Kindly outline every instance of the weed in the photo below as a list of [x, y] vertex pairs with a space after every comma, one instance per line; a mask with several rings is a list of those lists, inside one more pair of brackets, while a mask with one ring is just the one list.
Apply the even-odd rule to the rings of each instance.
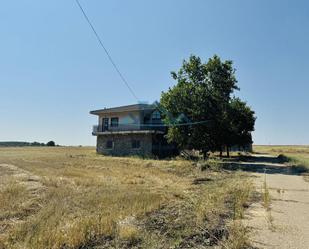
[[[274, 220], [271, 211], [271, 197], [269, 191], [269, 189], [267, 185], [266, 178], [266, 174], [263, 183], [263, 196], [263, 206], [265, 209], [267, 217], [267, 219], [269, 226], [270, 229], [273, 230], [275, 229], [274, 222], [273, 224]], [[279, 193], [281, 192], [279, 189]]]
[[270, 210], [271, 200], [271, 199], [268, 187], [266, 181], [267, 180], [264, 180], [263, 185], [263, 204], [264, 208], [268, 211]]
[[131, 244], [136, 244], [139, 239], [139, 235], [140, 233], [138, 229], [135, 225], [131, 224], [122, 224], [124, 225], [120, 225], [118, 229], [118, 235], [121, 240], [123, 240], [127, 241]]
[[222, 162], [220, 160], [212, 158], [202, 161], [198, 162], [198, 164], [197, 164], [201, 171], [205, 170], [209, 169], [207, 170], [220, 171], [222, 168]]
[[247, 228], [243, 225], [241, 221], [237, 220], [231, 223], [228, 228], [229, 234], [229, 236], [227, 240], [223, 243], [223, 247], [225, 248], [232, 249], [241, 249], [248, 248], [250, 245], [249, 236], [249, 232]]

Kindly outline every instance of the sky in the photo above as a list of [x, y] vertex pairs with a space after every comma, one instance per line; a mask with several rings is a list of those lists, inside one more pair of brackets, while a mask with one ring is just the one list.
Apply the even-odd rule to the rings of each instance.
[[[236, 75], [240, 89], [236, 94], [246, 101], [256, 113], [257, 119], [253, 138], [255, 144], [309, 144], [309, 76], [309, 1], [265, 0], [158, 0], [154, 1], [136, 0], [125, 1], [115, 0], [79, 0], [93, 23], [104, 44], [139, 99], [150, 103], [160, 99], [160, 94], [176, 83], [170, 76], [170, 71], [177, 71], [184, 60], [193, 54], [201, 57], [205, 62], [216, 53], [224, 60], [232, 60], [236, 69]], [[34, 0], [2, 1], [0, 12], [0, 141], [34, 141], [45, 142], [52, 140], [61, 145], [95, 145], [95, 138], [91, 134], [92, 125], [97, 124], [97, 117], [89, 114], [90, 110], [137, 103], [114, 69], [82, 15], [74, 0], [56, 0], [50, 1]]]

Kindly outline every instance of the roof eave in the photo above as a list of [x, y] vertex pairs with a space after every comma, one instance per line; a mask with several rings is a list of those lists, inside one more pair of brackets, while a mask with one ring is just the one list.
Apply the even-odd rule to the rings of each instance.
[[98, 111], [90, 111], [89, 113], [93, 115], [99, 115], [101, 113]]
[[154, 105], [140, 106], [137, 105], [132, 108], [132, 106], [124, 106], [112, 108], [101, 109], [97, 110], [90, 111], [90, 114], [97, 115], [103, 114], [120, 113], [124, 112], [139, 111], [144, 111], [156, 109]]

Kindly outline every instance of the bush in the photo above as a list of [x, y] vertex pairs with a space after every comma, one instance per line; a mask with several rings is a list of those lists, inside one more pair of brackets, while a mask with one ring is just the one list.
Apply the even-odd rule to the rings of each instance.
[[55, 146], [55, 142], [54, 141], [50, 141], [45, 145], [50, 146]]
[[212, 170], [217, 171], [221, 170], [222, 166], [222, 164], [219, 160], [213, 159], [207, 159], [209, 160], [202, 161], [197, 164], [198, 166], [201, 170], [201, 171], [209, 169]]
[[289, 162], [290, 160], [287, 156], [283, 154], [279, 154], [277, 158], [281, 163]]

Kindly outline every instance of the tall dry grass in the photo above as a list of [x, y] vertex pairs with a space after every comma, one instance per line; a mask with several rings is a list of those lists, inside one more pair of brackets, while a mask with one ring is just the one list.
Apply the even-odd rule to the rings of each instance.
[[[252, 189], [250, 183], [242, 174], [208, 170], [201, 172], [190, 161], [178, 160], [146, 160], [135, 158], [125, 158], [107, 157], [96, 155], [93, 148], [33, 148], [5, 148], [0, 150], [0, 180], [11, 178], [10, 183], [1, 184], [0, 195], [0, 214], [3, 226], [0, 230], [0, 248], [80, 248], [109, 241], [115, 246], [124, 248], [139, 242], [140, 248], [157, 248], [157, 243], [164, 244], [168, 247], [182, 244], [198, 228], [203, 227], [215, 233], [216, 229], [221, 229], [224, 219], [237, 220], [243, 216], [243, 210], [249, 200]], [[200, 184], [195, 184], [195, 179], [211, 179]], [[161, 229], [167, 229], [163, 237]], [[154, 217], [150, 226], [150, 217]], [[162, 218], [164, 225], [160, 223]]]

